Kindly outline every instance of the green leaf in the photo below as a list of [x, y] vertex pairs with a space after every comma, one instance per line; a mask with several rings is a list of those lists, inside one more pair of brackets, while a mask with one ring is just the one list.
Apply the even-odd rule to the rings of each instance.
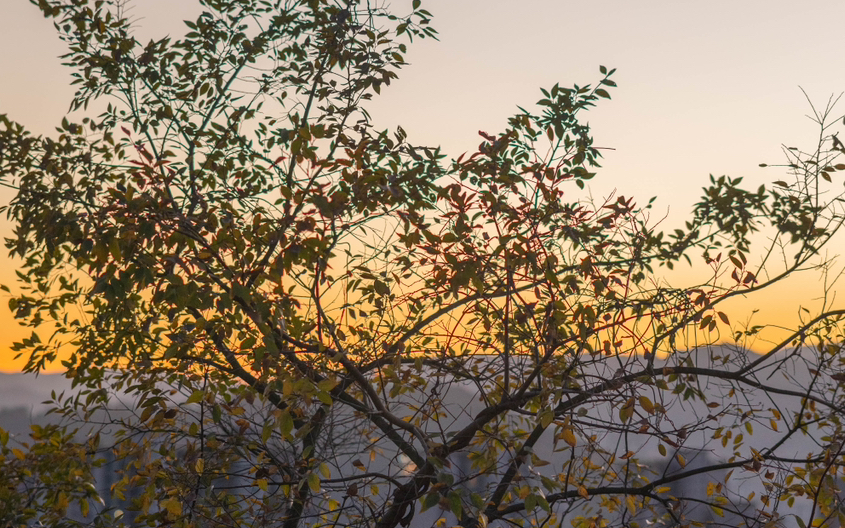
[[319, 493], [321, 488], [320, 485], [320, 479], [317, 474], [312, 472], [307, 477], [307, 483], [309, 488], [312, 493]]
[[536, 508], [537, 504], [537, 496], [531, 492], [525, 499], [524, 504], [526, 512], [532, 512]]
[[286, 410], [281, 413], [279, 420], [279, 430], [282, 438], [287, 439], [291, 439], [291, 433], [294, 427], [294, 423], [289, 411]]
[[461, 518], [463, 510], [462, 502], [460, 495], [456, 492], [453, 491], [449, 493], [448, 499], [450, 511], [458, 518]]
[[440, 495], [436, 492], [430, 492], [423, 498], [421, 510], [423, 512], [433, 507], [438, 505], [440, 500]]
[[552, 409], [546, 408], [540, 415], [540, 424], [543, 429], [547, 428], [551, 423], [554, 419], [554, 413]]
[[199, 389], [192, 392], [192, 393], [186, 401], [186, 404], [191, 404], [201, 402], [205, 394], [203, 390]]

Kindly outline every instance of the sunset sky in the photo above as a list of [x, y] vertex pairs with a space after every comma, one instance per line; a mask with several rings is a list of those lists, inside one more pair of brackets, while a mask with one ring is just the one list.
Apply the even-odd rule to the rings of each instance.
[[[728, 1], [692, 2], [662, 1], [590, 1], [423, 0], [423, 7], [431, 11], [441, 40], [414, 42], [406, 59], [411, 63], [369, 108], [378, 128], [403, 126], [414, 144], [440, 145], [454, 157], [479, 145], [478, 131], [499, 132], [518, 106], [530, 107], [540, 96], [539, 87], [592, 83], [599, 79], [599, 64], [618, 69], [613, 96], [588, 115], [598, 146], [606, 147], [604, 164], [591, 188], [595, 197], [615, 191], [643, 203], [657, 195], [657, 213], [668, 215], [667, 226], [682, 221], [711, 174], [742, 176], [753, 186], [785, 178], [779, 168], [759, 168], [759, 163], [783, 163], [782, 145], [813, 148], [819, 132], [806, 116], [811, 109], [800, 88], [820, 108], [845, 89], [843, 22], [844, 2]], [[37, 133], [48, 133], [61, 121], [72, 95], [69, 70], [59, 64], [64, 48], [53, 28], [27, 0], [0, 0], [0, 110]], [[733, 318], [742, 321], [752, 308], [760, 309], [756, 321], [789, 325], [801, 305], [812, 309], [823, 290], [817, 274], [808, 273], [792, 283], [745, 303], [738, 301], [732, 307]], [[183, 32], [182, 20], [195, 17], [199, 10], [195, 0], [134, 0], [140, 41]], [[12, 361], [11, 342], [24, 335], [10, 315], [5, 298], [0, 301], [0, 370], [15, 371], [23, 363]], [[4, 253], [0, 260], [0, 284], [13, 285], [15, 264]], [[397, 12], [407, 9], [411, 0], [393, 0]], [[0, 232], [7, 237], [12, 226], [0, 218]], [[703, 271], [694, 269], [679, 275], [700, 277]], [[0, 191], [0, 202], [7, 202], [11, 193]], [[845, 113], [844, 100], [837, 115]]]

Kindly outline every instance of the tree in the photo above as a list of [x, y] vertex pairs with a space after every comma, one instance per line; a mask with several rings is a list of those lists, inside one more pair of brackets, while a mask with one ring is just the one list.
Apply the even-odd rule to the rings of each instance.
[[[8, 484], [9, 499], [34, 505], [12, 523], [57, 522], [79, 494], [49, 494], [50, 482], [89, 482], [105, 454], [125, 462], [110, 493], [126, 503], [127, 515], [108, 509], [87, 516], [88, 523], [196, 526], [402, 526], [452, 522], [463, 526], [572, 524], [576, 526], [719, 523], [833, 525], [841, 521], [842, 310], [829, 303], [760, 355], [742, 348], [762, 327], [732, 324], [722, 307], [732, 297], [749, 296], [816, 264], [843, 222], [842, 196], [832, 183], [842, 146], [829, 150], [830, 108], [815, 114], [822, 133], [814, 152], [787, 151], [792, 180], [746, 191], [740, 178], [712, 178], [683, 228], [664, 233], [650, 217], [651, 206], [620, 195], [595, 204], [580, 192], [598, 169], [601, 154], [581, 117], [616, 85], [604, 66], [597, 84], [544, 90], [535, 110], [521, 110], [500, 134], [483, 132], [477, 152], [448, 161], [438, 148], [412, 145], [404, 130], [375, 131], [366, 112], [366, 102], [396, 78], [409, 40], [435, 36], [419, 0], [402, 17], [366, 1], [209, 0], [184, 37], [137, 43], [122, 0], [38, 0], [37, 4], [69, 45], [65, 61], [75, 71], [73, 110], [101, 109], [99, 116], [63, 121], [57, 137], [35, 137], [6, 115], [0, 116], [0, 177], [17, 192], [5, 211], [17, 228], [7, 248], [24, 262], [10, 307], [34, 332], [18, 346], [33, 373], [59, 357], [81, 394], [55, 399], [65, 427], [36, 434], [37, 445], [12, 448], [3, 436], [4, 467], [30, 466], [31, 486]], [[706, 283], [674, 288], [660, 278], [667, 268], [702, 260], [714, 272]], [[76, 466], [63, 470], [51, 464], [75, 430]], [[729, 337], [735, 347], [710, 346]]]

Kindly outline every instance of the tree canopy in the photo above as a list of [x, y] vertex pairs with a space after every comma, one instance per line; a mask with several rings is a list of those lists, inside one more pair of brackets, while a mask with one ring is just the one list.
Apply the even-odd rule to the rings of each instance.
[[[663, 231], [649, 201], [616, 195], [592, 201], [584, 188], [599, 173], [601, 156], [583, 116], [614, 89], [613, 70], [603, 66], [590, 84], [544, 88], [536, 106], [521, 108], [500, 131], [480, 131], [478, 150], [450, 160], [438, 147], [414, 145], [405, 130], [377, 130], [366, 105], [396, 78], [412, 40], [437, 36], [419, 0], [392, 7], [356, 0], [202, 0], [206, 12], [186, 24], [185, 36], [137, 42], [124, 0], [33, 0], [65, 40], [77, 90], [70, 107], [81, 120], [66, 118], [53, 137], [34, 136], [7, 114], [0, 115], [0, 180], [17, 192], [4, 211], [16, 228], [6, 247], [23, 263], [10, 307], [33, 335], [17, 345], [34, 373], [59, 358], [80, 392], [54, 396], [59, 424], [34, 428], [29, 440], [0, 435], [4, 458], [0, 502], [6, 525], [193, 526], [548, 526], [582, 527], [717, 524], [829, 526], [845, 523], [841, 497], [843, 388], [842, 314], [833, 298], [760, 354], [744, 347], [763, 328], [732, 322], [723, 307], [734, 296], [752, 296], [806, 268], [824, 272], [825, 254], [844, 219], [836, 159], [841, 153], [830, 108], [814, 113], [822, 134], [813, 150], [789, 150], [782, 181], [748, 190], [740, 178], [711, 177], [682, 228]], [[689, 263], [713, 270], [704, 284], [669, 285], [664, 272]], [[104, 466], [117, 476], [107, 492], [97, 491], [95, 473]]]

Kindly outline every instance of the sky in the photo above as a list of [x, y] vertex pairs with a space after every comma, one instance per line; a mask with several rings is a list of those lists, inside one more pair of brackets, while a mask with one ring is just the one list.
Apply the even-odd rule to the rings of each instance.
[[[441, 37], [412, 44], [399, 78], [369, 107], [378, 128], [404, 127], [412, 143], [442, 147], [452, 157], [477, 148], [479, 129], [491, 133], [503, 131], [507, 118], [540, 98], [540, 87], [583, 85], [598, 81], [600, 64], [617, 70], [612, 98], [588, 114], [597, 146], [606, 147], [603, 166], [590, 188], [597, 198], [613, 192], [644, 202], [656, 195], [656, 213], [668, 215], [667, 223], [682, 221], [710, 174], [741, 176], [754, 186], [785, 178], [778, 168], [759, 168], [759, 163], [783, 163], [782, 146], [814, 147], [819, 132], [806, 116], [811, 110], [809, 102], [822, 107], [845, 89], [845, 70], [841, 66], [845, 45], [840, 22], [845, 19], [845, 2], [731, 1], [689, 2], [670, 1], [468, 0], [423, 0]], [[27, 0], [0, 0], [0, 110], [37, 133], [50, 133], [65, 114], [72, 94], [70, 70], [60, 65], [64, 48], [53, 28]], [[761, 297], [733, 303], [734, 319], [743, 319], [755, 308], [759, 321], [786, 325], [793, 321], [800, 306], [814, 306], [823, 292], [817, 274], [810, 273]], [[141, 42], [166, 34], [177, 35], [183, 31], [182, 21], [200, 13], [195, 0], [133, 0]], [[17, 327], [3, 299], [0, 303], [0, 370], [15, 371], [23, 364], [12, 360], [11, 343], [27, 333]], [[0, 253], [0, 284], [12, 285], [16, 263]], [[393, 0], [396, 10], [406, 10], [411, 0]], [[0, 218], [0, 234], [8, 236], [12, 226]], [[7, 202], [11, 193], [2, 191], [0, 202]]]

